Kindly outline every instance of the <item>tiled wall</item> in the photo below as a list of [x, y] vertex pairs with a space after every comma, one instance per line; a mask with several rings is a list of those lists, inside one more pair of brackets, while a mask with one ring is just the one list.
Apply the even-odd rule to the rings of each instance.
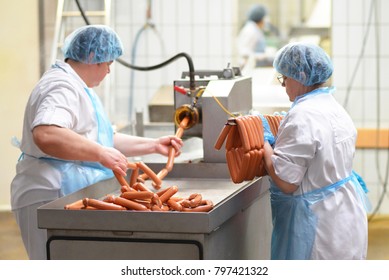
[[[222, 70], [229, 63], [234, 64], [233, 50], [237, 29], [236, 17], [237, 18], [236, 0], [177, 0], [137, 1], [117, 0], [112, 2], [112, 14], [110, 25], [117, 31], [123, 42], [125, 49], [125, 53], [121, 58], [128, 62], [140, 66], [147, 66], [159, 64], [181, 52], [187, 53], [192, 59], [195, 70]], [[189, 71], [187, 60], [182, 57], [164, 67], [153, 71], [135, 71], [123, 66], [116, 62], [111, 75], [111, 85], [109, 99], [103, 101], [107, 105], [112, 122], [126, 124], [130, 118], [128, 111], [143, 111], [146, 123], [148, 119], [147, 104], [161, 85], [173, 85], [174, 80], [180, 79], [182, 71]], [[45, 1], [47, 14], [45, 22], [47, 37], [53, 36], [55, 1]], [[142, 32], [141, 30], [146, 23], [147, 2], [151, 2], [151, 21], [154, 25], [154, 29], [149, 26]], [[79, 1], [84, 6], [84, 10], [96, 9], [101, 1], [87, 1]], [[84, 23], [79, 20], [67, 25], [71, 29]], [[73, 1], [69, 1], [71, 10], [77, 9]], [[99, 19], [90, 17], [91, 23], [100, 23]], [[50, 49], [52, 45], [47, 45], [46, 49]], [[129, 105], [133, 102], [133, 107]]]
[[[389, 101], [389, 35], [389, 20], [387, 13], [389, 6], [389, 1], [381, 0], [341, 0], [332, 2], [332, 55], [335, 69], [333, 77], [334, 84], [337, 88], [336, 98], [343, 104], [348, 100], [346, 108], [352, 117], [357, 127], [377, 128], [378, 122], [380, 128], [389, 128], [389, 112], [387, 108]], [[368, 195], [375, 210], [384, 190], [386, 176], [389, 171], [388, 160], [389, 150], [357, 149], [355, 161], [355, 170], [361, 174], [365, 180], [370, 191]], [[379, 213], [389, 214], [389, 194], [384, 194], [384, 199], [379, 209]]]

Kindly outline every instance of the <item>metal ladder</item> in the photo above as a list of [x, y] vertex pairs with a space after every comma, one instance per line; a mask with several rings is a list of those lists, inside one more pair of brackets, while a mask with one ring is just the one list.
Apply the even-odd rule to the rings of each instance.
[[[70, 0], [57, 0], [57, 8], [55, 26], [51, 56], [50, 63], [54, 63], [57, 58], [58, 51], [62, 46], [64, 42], [66, 30], [65, 24], [69, 21], [66, 19], [77, 17], [82, 17], [81, 12], [78, 10], [73, 11], [69, 9]], [[110, 25], [111, 5], [111, 0], [102, 0], [104, 8], [103, 10], [85, 11], [84, 12], [87, 17], [100, 17], [104, 18], [104, 25]]]

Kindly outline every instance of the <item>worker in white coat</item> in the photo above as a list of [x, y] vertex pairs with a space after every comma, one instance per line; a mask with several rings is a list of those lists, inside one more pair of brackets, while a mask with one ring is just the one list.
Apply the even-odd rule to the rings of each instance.
[[338, 104], [333, 95], [336, 90], [332, 87], [326, 87], [325, 82], [332, 76], [333, 68], [330, 58], [319, 46], [307, 43], [290, 43], [278, 51], [273, 65], [280, 74], [279, 79], [293, 105], [284, 117], [274, 140], [267, 141], [264, 146], [265, 152], [265, 165], [271, 181], [271, 200], [273, 223], [271, 254], [272, 259], [329, 259], [336, 260], [365, 259], [367, 252], [368, 233], [366, 213], [369, 205], [365, 192], [367, 191], [362, 178], [353, 171], [353, 162], [357, 134], [355, 126], [346, 111]]
[[265, 6], [260, 4], [256, 4], [251, 6], [247, 14], [247, 19], [243, 27], [240, 31], [238, 35], [237, 45], [239, 57], [239, 64], [242, 70], [248, 71], [256, 67], [260, 67], [271, 66], [274, 58], [274, 52], [272, 48], [268, 48], [264, 32], [265, 24], [265, 18], [267, 14], [267, 10]]
[[183, 141], [175, 136], [166, 136], [155, 139], [127, 135], [114, 131], [100, 100], [92, 88], [98, 86], [110, 71], [110, 67], [114, 60], [122, 54], [122, 44], [118, 36], [111, 28], [101, 25], [91, 25], [78, 28], [66, 38], [63, 48], [65, 61], [57, 61], [42, 77], [31, 93], [25, 110], [22, 139], [20, 147], [22, 154], [16, 166], [16, 175], [11, 185], [11, 205], [21, 232], [22, 237], [29, 259], [46, 259], [46, 231], [37, 227], [37, 208], [64, 195], [69, 194], [100, 181], [114, 177], [113, 171], [126, 177], [128, 157], [156, 153], [167, 156], [169, 147], [173, 146], [179, 156]]

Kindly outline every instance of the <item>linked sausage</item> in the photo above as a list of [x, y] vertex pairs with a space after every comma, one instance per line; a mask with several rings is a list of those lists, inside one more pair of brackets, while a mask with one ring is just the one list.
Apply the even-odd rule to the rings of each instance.
[[171, 197], [176, 193], [177, 193], [178, 189], [178, 187], [176, 186], [172, 186], [168, 188], [160, 197], [161, 202], [164, 203]]
[[136, 168], [132, 170], [130, 178], [130, 181], [129, 184], [131, 188], [137, 181], [137, 178], [139, 174], [139, 168]]
[[136, 192], [136, 190], [129, 186], [122, 185], [121, 188], [121, 193], [126, 192], [131, 192], [129, 191], [133, 192]]
[[182, 212], [209, 212], [213, 207], [213, 205], [201, 205], [199, 206], [198, 206], [194, 208], [187, 208], [183, 207]]
[[120, 194], [120, 197], [122, 197], [126, 199], [131, 199], [150, 200], [153, 198], [154, 194], [154, 193], [147, 191], [138, 191], [134, 192], [124, 192]]
[[156, 184], [157, 185], [161, 185], [162, 182], [157, 176], [146, 164], [142, 162], [138, 162], [137, 164], [139, 168], [153, 180]]
[[120, 184], [122, 186], [126, 186], [130, 187], [129, 183], [127, 182], [123, 176], [119, 174], [115, 171], [113, 171], [114, 174], [116, 178]]
[[151, 206], [151, 210], [154, 211], [162, 211], [162, 209], [156, 205], [155, 204]]
[[188, 199], [189, 199], [190, 203], [190, 207], [194, 208], [195, 207], [199, 206], [201, 204], [202, 200], [202, 195], [197, 193], [195, 194], [191, 194]]
[[244, 122], [241, 117], [240, 119], [239, 117], [235, 119], [238, 125], [239, 135], [240, 133], [240, 138], [242, 142], [245, 153], [246, 152], [250, 150], [250, 142], [247, 130], [245, 126]]
[[190, 207], [190, 203], [189, 199], [184, 199], [178, 202], [182, 205], [182, 206], [186, 208], [190, 208], [191, 206]]
[[228, 150], [226, 153], [227, 164], [231, 178], [234, 183], [237, 183], [238, 179], [238, 176], [237, 163], [235, 159], [234, 150]]
[[138, 182], [134, 184], [133, 187], [135, 190], [140, 191], [147, 191], [151, 193], [154, 193], [148, 188], [147, 188], [145, 184], [140, 182]]
[[93, 207], [100, 210], [126, 210], [126, 208], [120, 205], [103, 201], [96, 199], [88, 198], [84, 198], [83, 201], [85, 207], [89, 207], [87, 206]]
[[122, 197], [114, 197], [114, 203], [118, 205], [120, 205], [130, 210], [146, 211], [150, 210], [147, 207], [139, 203], [135, 202], [131, 200], [126, 199]]
[[158, 173], [157, 176], [160, 180], [164, 179], [167, 175], [169, 171], [168, 170], [167, 168], [165, 168], [161, 169]]
[[254, 130], [251, 125], [251, 121], [249, 117], [247, 116], [246, 116], [242, 119], [246, 129], [248, 136], [250, 145], [250, 149], [248, 150], [254, 149], [256, 145], [255, 135]]
[[225, 124], [222, 130], [219, 135], [217, 140], [214, 146], [214, 147], [216, 150], [220, 150], [226, 139], [231, 128], [232, 127], [228, 124]]
[[226, 143], [226, 147], [225, 145], [226, 150], [231, 150], [234, 146], [235, 138], [238, 138], [238, 130], [237, 125], [231, 125], [231, 127], [229, 133], [227, 137]]
[[153, 204], [158, 206], [160, 208], [162, 207], [162, 203], [159, 196], [158, 195], [154, 193], [152, 198], [152, 202]]
[[170, 146], [169, 148], [168, 155], [168, 159], [165, 167], [168, 171], [169, 173], [172, 169], [174, 164], [175, 152], [176, 152], [174, 148], [175, 147]]
[[259, 136], [260, 144], [258, 148], [258, 149], [263, 147], [264, 143], [264, 139], [263, 124], [261, 118], [259, 116], [255, 116], [254, 119], [254, 123]]
[[182, 211], [182, 207], [183, 209], [182, 205], [175, 201], [175, 200], [170, 199], [167, 201], [167, 205], [171, 208], [176, 211]]
[[71, 210], [78, 210], [84, 208], [85, 208], [85, 206], [82, 199], [78, 200], [72, 203], [68, 204], [64, 206], [64, 209]]
[[128, 162], [127, 163], [127, 168], [132, 169], [133, 170], [138, 168], [137, 164], [136, 163]]

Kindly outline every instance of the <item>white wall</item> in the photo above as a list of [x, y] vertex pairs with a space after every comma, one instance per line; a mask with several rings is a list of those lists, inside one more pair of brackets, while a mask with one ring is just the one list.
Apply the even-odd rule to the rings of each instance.
[[0, 36], [1, 40], [0, 49], [0, 109], [1, 136], [0, 139], [0, 210], [5, 209], [9, 209], [10, 189], [10, 183], [15, 173], [15, 165], [20, 154], [19, 150], [11, 145], [11, 136], [21, 137], [23, 114], [24, 109], [27, 99], [32, 87], [39, 77], [38, 13], [38, 1], [27, 0], [9, 1], [2, 0], [0, 4]]
[[[358, 128], [376, 128], [380, 121], [379, 127], [389, 129], [389, 112], [387, 108], [389, 101], [389, 36], [389, 18], [387, 14], [389, 7], [389, 1], [383, 0], [340, 0], [333, 1], [332, 22], [332, 53], [335, 70], [333, 76], [333, 81], [337, 89], [336, 97], [343, 105], [350, 87], [347, 109]], [[383, 185], [380, 178], [384, 181], [389, 168], [388, 163], [389, 150], [383, 150], [367, 149], [365, 150], [359, 149], [356, 154], [355, 163], [355, 170], [362, 175], [370, 190], [369, 195], [374, 211], [383, 192]], [[389, 214], [389, 196], [386, 194], [378, 213]], [[370, 24], [369, 17], [372, 4], [376, 4], [377, 9], [373, 11]], [[366, 44], [362, 43], [366, 34]], [[359, 57], [361, 62], [357, 68]], [[380, 112], [379, 118], [376, 113]]]

